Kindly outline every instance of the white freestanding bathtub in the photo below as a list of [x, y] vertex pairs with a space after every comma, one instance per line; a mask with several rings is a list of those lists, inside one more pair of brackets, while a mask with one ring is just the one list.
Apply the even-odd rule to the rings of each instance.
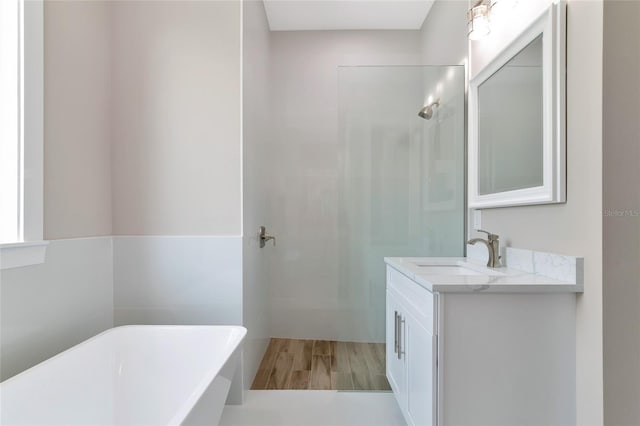
[[19, 425], [216, 425], [221, 415], [240, 352], [240, 346], [247, 329], [237, 326], [124, 326], [108, 330], [7, 380], [0, 384], [0, 425]]

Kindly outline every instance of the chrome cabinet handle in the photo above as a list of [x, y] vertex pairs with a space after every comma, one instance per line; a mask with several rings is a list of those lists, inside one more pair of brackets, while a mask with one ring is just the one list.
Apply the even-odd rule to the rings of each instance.
[[394, 353], [397, 353], [398, 351], [398, 333], [397, 335], [398, 327], [398, 313], [396, 310], [394, 313]]
[[400, 327], [401, 317], [399, 314], [397, 324], [397, 330], [396, 332], [398, 336], [398, 342], [397, 347], [398, 345], [397, 355], [397, 359], [400, 360], [401, 358], [401, 337], [400, 335], [401, 331]]
[[271, 240], [273, 243], [274, 248], [276, 244], [276, 240], [275, 236], [269, 235], [266, 233], [266, 229], [263, 225], [259, 227], [258, 236], [260, 247], [260, 248], [264, 248], [266, 244], [266, 242]]
[[398, 325], [397, 328], [398, 342], [397, 346], [398, 348], [397, 352], [398, 360], [402, 359], [402, 355], [404, 355], [404, 351], [402, 348], [402, 323], [403, 325], [405, 321], [400, 314], [399, 316], [398, 314], [398, 322], [397, 320]]

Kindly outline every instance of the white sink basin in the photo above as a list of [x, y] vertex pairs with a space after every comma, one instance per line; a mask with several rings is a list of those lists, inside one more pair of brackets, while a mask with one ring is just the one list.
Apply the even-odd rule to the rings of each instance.
[[490, 268], [475, 264], [471, 264], [466, 262], [459, 262], [447, 264], [437, 263], [431, 263], [423, 261], [410, 262], [416, 267], [415, 272], [421, 275], [455, 276], [501, 276], [505, 275], [504, 273]]
[[460, 266], [456, 265], [434, 265], [416, 264], [420, 269], [420, 274], [437, 275], [458, 275], [473, 276], [484, 275], [477, 271]]

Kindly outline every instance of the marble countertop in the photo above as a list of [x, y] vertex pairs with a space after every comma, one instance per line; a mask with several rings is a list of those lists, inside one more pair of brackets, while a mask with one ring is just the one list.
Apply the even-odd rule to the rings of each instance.
[[[579, 293], [583, 292], [582, 258], [540, 253], [515, 249], [510, 253], [508, 248], [506, 252], [507, 267], [488, 268], [482, 260], [458, 257], [385, 257], [384, 261], [389, 265], [431, 292], [461, 292], [466, 293], [481, 292], [504, 293]], [[434, 268], [423, 267], [430, 266], [458, 265], [479, 273], [479, 275], [456, 275], [434, 272]], [[522, 268], [516, 269], [508, 264], [510, 255], [513, 263]], [[429, 268], [431, 272], [424, 272]], [[530, 262], [527, 254], [530, 253]]]

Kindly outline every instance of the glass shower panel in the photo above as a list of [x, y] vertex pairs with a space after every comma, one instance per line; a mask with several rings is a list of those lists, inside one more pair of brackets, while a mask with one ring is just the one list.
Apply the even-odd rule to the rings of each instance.
[[[338, 137], [339, 168], [338, 175], [338, 291], [336, 303], [344, 324], [338, 331], [337, 340], [383, 342], [385, 333], [385, 265], [382, 258], [389, 256], [462, 256], [464, 241], [464, 150], [464, 68], [460, 66], [386, 66], [382, 67], [340, 67], [338, 71], [338, 96], [339, 100]], [[418, 117], [418, 112], [426, 105], [432, 105], [426, 118]]]

